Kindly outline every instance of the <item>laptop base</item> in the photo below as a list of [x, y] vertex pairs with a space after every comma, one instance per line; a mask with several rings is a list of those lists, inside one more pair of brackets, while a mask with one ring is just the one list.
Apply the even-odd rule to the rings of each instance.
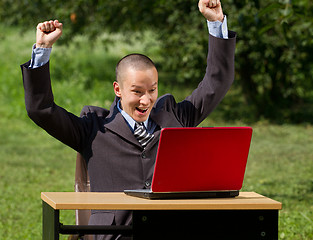
[[223, 191], [211, 191], [189, 192], [153, 192], [149, 189], [138, 189], [134, 190], [124, 190], [124, 193], [131, 196], [148, 199], [187, 199], [208, 198], [228, 198], [235, 197], [239, 195], [239, 190]]

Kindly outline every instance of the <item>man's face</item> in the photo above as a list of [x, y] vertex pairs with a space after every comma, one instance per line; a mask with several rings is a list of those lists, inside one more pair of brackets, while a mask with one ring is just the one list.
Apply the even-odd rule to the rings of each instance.
[[113, 85], [116, 96], [120, 97], [122, 109], [137, 122], [143, 122], [148, 119], [150, 113], [158, 96], [158, 74], [156, 68], [151, 68], [144, 70], [135, 70], [130, 67], [125, 70], [122, 76], [122, 81], [116, 82], [115, 81]]

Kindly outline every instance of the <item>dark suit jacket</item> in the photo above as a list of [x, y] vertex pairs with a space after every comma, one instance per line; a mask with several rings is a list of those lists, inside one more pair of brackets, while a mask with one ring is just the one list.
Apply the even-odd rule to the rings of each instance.
[[[134, 136], [116, 106], [118, 99], [117, 97], [109, 110], [98, 107], [86, 106], [83, 110], [83, 117], [78, 117], [68, 112], [55, 104], [51, 87], [49, 64], [35, 69], [28, 69], [29, 62], [21, 66], [22, 69], [27, 113], [32, 120], [50, 134], [83, 155], [87, 163], [90, 180], [91, 191], [100, 192], [106, 191], [110, 192], [149, 187], [152, 178], [159, 137], [161, 128], [170, 127], [193, 127], [201, 123], [220, 102], [232, 84], [234, 77], [235, 32], [229, 32], [230, 39], [226, 40], [209, 36], [209, 47], [206, 73], [199, 85], [184, 101], [177, 103], [171, 94], [160, 96], [151, 112], [150, 117], [158, 126], [154, 134], [154, 139], [143, 149]], [[131, 224], [131, 214], [127, 211], [93, 211], [90, 220], [91, 224]]]

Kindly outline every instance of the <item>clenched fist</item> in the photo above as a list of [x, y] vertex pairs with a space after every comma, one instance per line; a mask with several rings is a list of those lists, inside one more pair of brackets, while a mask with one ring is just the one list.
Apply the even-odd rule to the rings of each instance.
[[36, 47], [47, 48], [51, 48], [53, 44], [57, 41], [62, 34], [62, 32], [63, 24], [57, 20], [51, 21], [42, 22], [37, 25], [36, 42]]
[[209, 21], [219, 21], [223, 22], [224, 17], [222, 9], [220, 0], [200, 0], [198, 4], [199, 10], [205, 18]]

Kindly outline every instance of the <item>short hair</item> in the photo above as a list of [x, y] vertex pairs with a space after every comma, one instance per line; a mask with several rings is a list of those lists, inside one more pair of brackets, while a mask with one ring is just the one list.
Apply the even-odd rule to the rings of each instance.
[[119, 62], [118, 62], [115, 70], [116, 74], [116, 80], [118, 83], [121, 78], [122, 72], [126, 70], [129, 67], [133, 68], [132, 69], [140, 71], [141, 70], [146, 70], [154, 67], [155, 69], [156, 67], [153, 61], [148, 57], [142, 54], [135, 53], [124, 56]]

